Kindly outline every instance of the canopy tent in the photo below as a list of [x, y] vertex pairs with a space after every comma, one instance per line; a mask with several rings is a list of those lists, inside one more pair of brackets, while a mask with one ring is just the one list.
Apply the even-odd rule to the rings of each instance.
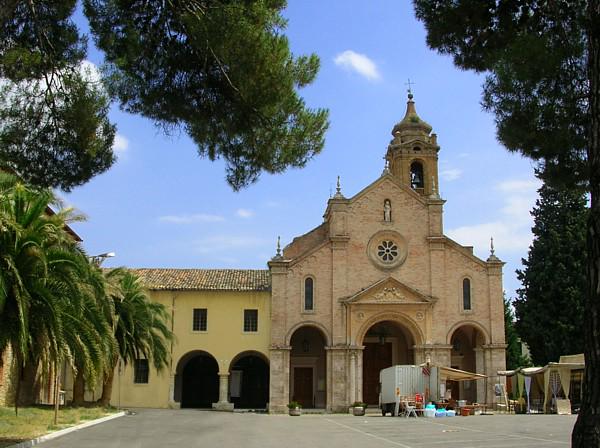
[[439, 376], [448, 380], [457, 381], [466, 381], [484, 379], [488, 377], [485, 375], [461, 370], [443, 366], [439, 366]]
[[536, 378], [540, 383], [543, 375], [543, 392], [544, 396], [543, 409], [545, 413], [546, 411], [550, 394], [557, 400], [561, 386], [564, 393], [565, 398], [568, 399], [570, 389], [571, 371], [584, 369], [584, 359], [583, 354], [573, 355], [561, 356], [559, 362], [551, 362], [542, 367], [534, 367], [520, 368], [513, 370], [498, 371], [498, 375], [509, 377], [516, 376], [523, 376], [527, 378]]

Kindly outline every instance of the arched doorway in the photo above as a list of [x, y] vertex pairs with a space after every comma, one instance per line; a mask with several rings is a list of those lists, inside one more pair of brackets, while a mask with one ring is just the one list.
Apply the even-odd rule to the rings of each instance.
[[297, 401], [305, 408], [326, 408], [326, 353], [325, 349], [326, 339], [322, 332], [314, 326], [303, 326], [295, 331], [292, 336], [290, 342], [291, 347], [290, 362], [290, 401]]
[[[480, 373], [484, 371], [483, 364], [482, 347], [485, 343], [485, 336], [479, 329], [471, 325], [464, 325], [457, 328], [452, 334], [449, 342], [452, 346], [451, 353], [451, 367], [458, 369], [476, 373]], [[447, 381], [446, 386], [446, 390], [450, 390], [449, 394], [454, 400], [463, 399], [469, 401], [476, 402], [484, 399], [483, 394], [483, 382], [473, 380], [459, 382]], [[482, 395], [479, 400], [477, 395]], [[478, 388], [482, 391], [478, 394]]]
[[367, 330], [362, 343], [364, 347], [363, 356], [363, 401], [368, 404], [375, 405], [379, 403], [379, 374], [382, 369], [395, 365], [414, 364], [414, 349], [415, 341], [410, 331], [397, 322], [391, 321], [382, 321], [373, 325]]
[[210, 354], [200, 351], [196, 351], [187, 354], [178, 362], [175, 387], [175, 401], [180, 401], [182, 408], [211, 408], [213, 403], [219, 402], [219, 380], [218, 373], [219, 369], [217, 361]]
[[245, 352], [238, 355], [231, 363], [229, 383], [230, 389], [230, 401], [233, 403], [235, 408], [244, 409], [266, 409], [269, 398], [269, 365], [264, 355], [257, 352]]

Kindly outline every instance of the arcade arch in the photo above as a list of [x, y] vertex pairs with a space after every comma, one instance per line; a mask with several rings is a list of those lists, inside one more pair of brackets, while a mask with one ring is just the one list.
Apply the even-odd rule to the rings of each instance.
[[324, 333], [317, 327], [310, 325], [303, 325], [294, 331], [290, 339], [291, 352], [290, 357], [290, 401], [297, 401], [305, 408], [325, 408], [327, 393], [327, 359], [325, 347], [327, 339]]
[[235, 408], [244, 409], [266, 409], [269, 398], [269, 381], [270, 375], [268, 358], [263, 354], [256, 351], [246, 351], [238, 354], [230, 363], [229, 390], [230, 402], [233, 403]]
[[[449, 342], [452, 346], [451, 351], [451, 367], [454, 368], [471, 372], [480, 373], [485, 372], [483, 352], [483, 346], [486, 342], [486, 335], [479, 327], [473, 324], [464, 324], [455, 328], [450, 334]], [[478, 401], [478, 395], [482, 394], [484, 385], [479, 381], [464, 381], [458, 382], [448, 381], [446, 385], [446, 390], [450, 389], [450, 394], [454, 400], [462, 399], [475, 402]]]
[[181, 357], [176, 367], [174, 398], [176, 402], [180, 402], [182, 408], [211, 408], [213, 403], [219, 402], [219, 380], [218, 373], [219, 369], [218, 364], [214, 357], [210, 353], [203, 351], [197, 350], [188, 353]]
[[362, 338], [363, 352], [362, 359], [363, 373], [362, 396], [365, 403], [373, 405], [379, 403], [379, 373], [382, 369], [399, 364], [414, 364], [415, 360], [414, 347], [417, 343], [413, 334], [406, 325], [394, 320], [382, 320], [373, 324], [367, 329]]

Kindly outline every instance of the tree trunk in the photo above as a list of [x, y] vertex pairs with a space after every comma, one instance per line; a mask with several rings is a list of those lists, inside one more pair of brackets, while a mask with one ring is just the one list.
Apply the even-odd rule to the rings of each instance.
[[103, 385], [102, 394], [98, 402], [102, 406], [107, 407], [110, 405], [110, 401], [112, 393], [113, 384], [115, 367], [116, 367], [118, 361], [114, 361], [112, 368], [107, 373], [104, 379]]
[[588, 65], [588, 74], [590, 93], [590, 120], [588, 156], [590, 183], [591, 205], [588, 227], [587, 239], [588, 249], [587, 294], [585, 300], [584, 325], [585, 347], [585, 367], [582, 403], [579, 415], [572, 434], [572, 448], [589, 448], [600, 447], [600, 26], [600, 0], [588, 0], [587, 9]]
[[15, 416], [18, 416], [18, 410], [20, 398], [21, 381], [22, 371], [23, 368], [21, 363], [17, 357], [16, 379], [15, 396], [14, 400], [15, 412]]
[[72, 406], [80, 406], [84, 405], [85, 401], [84, 394], [85, 396], [85, 382], [83, 374], [80, 368], [75, 376], [73, 388], [73, 395]]

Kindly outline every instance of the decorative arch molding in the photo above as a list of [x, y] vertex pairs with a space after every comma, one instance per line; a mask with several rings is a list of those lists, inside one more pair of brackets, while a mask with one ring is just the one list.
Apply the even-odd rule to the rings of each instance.
[[355, 339], [357, 345], [361, 345], [368, 330], [374, 325], [380, 322], [387, 321], [391, 321], [400, 324], [409, 331], [414, 341], [415, 346], [423, 344], [425, 339], [422, 331], [416, 322], [405, 314], [396, 312], [388, 312], [390, 311], [377, 314], [368, 319], [360, 328]]
[[191, 350], [186, 353], [179, 358], [176, 364], [176, 368], [175, 373], [177, 374], [181, 374], [186, 364], [192, 359], [197, 356], [204, 355], [209, 357], [213, 359], [215, 363], [219, 366], [217, 359], [209, 352], [204, 350]]
[[254, 356], [262, 359], [267, 365], [271, 365], [268, 356], [263, 353], [259, 351], [253, 350], [247, 350], [241, 352], [234, 356], [230, 362], [228, 370], [230, 372], [237, 362], [241, 359], [247, 356]]
[[312, 327], [320, 331], [325, 341], [325, 346], [331, 346], [331, 336], [325, 326], [315, 321], [310, 320], [306, 320], [298, 323], [291, 327], [288, 331], [285, 337], [285, 346], [291, 346], [291, 339], [295, 332], [299, 329], [303, 327]]
[[491, 339], [489, 335], [488, 330], [479, 323], [475, 321], [471, 320], [462, 321], [458, 322], [451, 327], [447, 334], [446, 343], [451, 344], [452, 337], [457, 330], [461, 327], [470, 326], [475, 328], [483, 334], [485, 342], [486, 345], [491, 343]]

